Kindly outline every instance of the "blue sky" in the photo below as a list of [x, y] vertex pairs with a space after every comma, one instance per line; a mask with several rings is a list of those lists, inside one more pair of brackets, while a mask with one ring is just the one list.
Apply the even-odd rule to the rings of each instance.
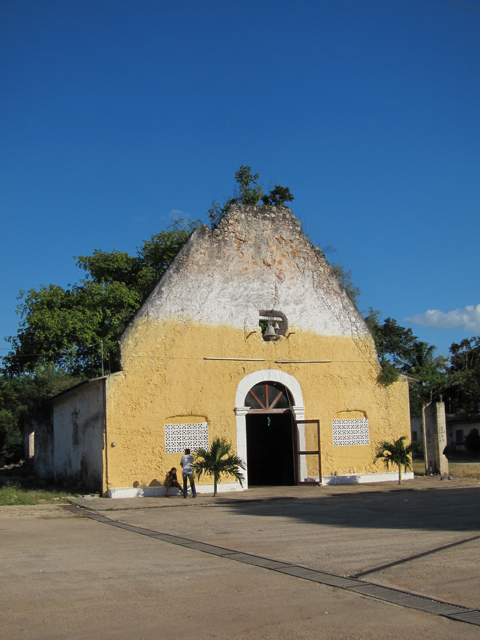
[[83, 277], [71, 256], [90, 254], [94, 249], [135, 251], [136, 246], [168, 225], [176, 215], [204, 219], [214, 197], [221, 201], [232, 194], [236, 169], [249, 164], [268, 188], [277, 182], [290, 188], [295, 197], [292, 208], [318, 246], [335, 245], [337, 252], [326, 257], [349, 268], [362, 292], [359, 308], [373, 307], [394, 318], [446, 354], [450, 343], [480, 333], [480, 297], [478, 279], [480, 235], [480, 0], [467, 0], [470, 8], [449, 0], [128, 0], [6, 0], [0, 4], [0, 85], [1, 89], [0, 202], [0, 338], [16, 333], [19, 318], [15, 315], [17, 292], [53, 283], [64, 286]]

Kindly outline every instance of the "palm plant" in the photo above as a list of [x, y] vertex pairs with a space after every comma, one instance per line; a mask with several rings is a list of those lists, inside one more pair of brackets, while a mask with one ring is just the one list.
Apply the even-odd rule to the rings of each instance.
[[222, 474], [231, 475], [235, 477], [243, 488], [244, 476], [240, 473], [240, 469], [245, 469], [244, 462], [236, 455], [231, 452], [232, 446], [225, 438], [214, 438], [209, 450], [199, 449], [192, 464], [192, 468], [199, 480], [204, 473], [213, 476], [214, 482], [214, 498], [217, 494], [217, 485]]
[[408, 436], [403, 436], [393, 442], [383, 441], [377, 444], [375, 460], [382, 459], [387, 470], [389, 468], [390, 464], [398, 466], [399, 476], [399, 484], [402, 485], [402, 465], [406, 471], [412, 469], [411, 455], [416, 446], [412, 443], [405, 447], [405, 441]]

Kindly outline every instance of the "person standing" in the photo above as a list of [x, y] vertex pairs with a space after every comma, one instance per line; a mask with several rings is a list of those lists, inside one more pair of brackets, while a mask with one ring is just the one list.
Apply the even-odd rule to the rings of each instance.
[[190, 454], [190, 450], [188, 447], [185, 451], [185, 455], [181, 458], [180, 465], [182, 467], [183, 481], [183, 492], [185, 500], [187, 497], [188, 480], [189, 480], [193, 498], [197, 497], [196, 489], [193, 475], [192, 464], [194, 460], [193, 456]]

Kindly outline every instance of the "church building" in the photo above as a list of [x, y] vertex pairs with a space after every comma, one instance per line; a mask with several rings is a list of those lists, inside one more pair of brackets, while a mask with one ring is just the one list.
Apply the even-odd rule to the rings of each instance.
[[[376, 380], [381, 370], [371, 333], [321, 251], [305, 237], [296, 218], [287, 207], [255, 206], [231, 206], [214, 231], [205, 226], [196, 229], [128, 326], [121, 339], [121, 372], [78, 385], [53, 399], [50, 425], [39, 425], [35, 440], [35, 465], [39, 474], [80, 481], [90, 490], [114, 497], [163, 495], [165, 473], [178, 464], [184, 449], [208, 448], [214, 437], [225, 437], [245, 464], [244, 490], [250, 486], [376, 482], [397, 479], [396, 470], [386, 473], [381, 463], [374, 463], [377, 443], [410, 434], [408, 383], [404, 376], [386, 388]], [[240, 483], [228, 478], [219, 483], [219, 491], [242, 490]], [[206, 477], [197, 486], [199, 492], [212, 492], [213, 481]]]

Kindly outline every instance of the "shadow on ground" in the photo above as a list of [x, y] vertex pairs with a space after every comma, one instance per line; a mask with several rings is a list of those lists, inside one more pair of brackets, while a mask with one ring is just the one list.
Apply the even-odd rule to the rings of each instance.
[[439, 531], [480, 532], [480, 487], [465, 489], [454, 489], [414, 491], [367, 493], [298, 500], [287, 500], [256, 502], [237, 502], [228, 504], [223, 507], [236, 515], [289, 518], [305, 523], [316, 525], [352, 528], [383, 529], [413, 529], [425, 531]]

